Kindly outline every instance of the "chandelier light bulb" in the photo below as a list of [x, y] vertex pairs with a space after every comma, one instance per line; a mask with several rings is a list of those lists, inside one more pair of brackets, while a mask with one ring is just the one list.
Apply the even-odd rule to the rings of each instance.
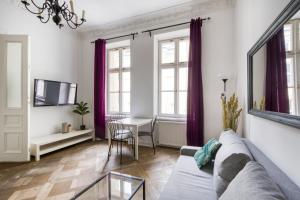
[[74, 5], [72, 0], [70, 0], [71, 13], [72, 11], [74, 14]]
[[82, 10], [82, 19], [85, 19], [85, 10]]

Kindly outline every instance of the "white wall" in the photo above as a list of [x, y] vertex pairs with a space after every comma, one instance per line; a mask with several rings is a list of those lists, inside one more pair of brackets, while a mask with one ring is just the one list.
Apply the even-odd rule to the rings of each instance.
[[[232, 94], [235, 89], [235, 71], [233, 59], [233, 35], [234, 31], [233, 16], [234, 11], [232, 6], [224, 6], [223, 8], [211, 9], [206, 10], [205, 16], [211, 17], [211, 21], [205, 21], [203, 25], [203, 35], [202, 33], [203, 42], [202, 46], [203, 52], [203, 59], [202, 63], [203, 73], [204, 97], [205, 119], [205, 141], [212, 137], [218, 137], [222, 129], [220, 96], [223, 90], [223, 84], [219, 77], [220, 74], [231, 74], [231, 79], [228, 83], [228, 94]], [[135, 116], [151, 116], [156, 113], [156, 100], [157, 96], [154, 91], [157, 78], [155, 77], [157, 72], [155, 69], [155, 46], [154, 37], [149, 37], [149, 34], [140, 34], [135, 40], [131, 40], [131, 77], [132, 81], [131, 88], [131, 113]], [[84, 67], [80, 73], [82, 76], [80, 83], [85, 89], [80, 93], [80, 97], [86, 101], [93, 103], [93, 73], [94, 45], [89, 43], [96, 38], [91, 34], [87, 33], [83, 43], [83, 65]], [[173, 123], [170, 123], [170, 129], [168, 130], [164, 122], [163, 132], [157, 134], [167, 134], [168, 137], [171, 137], [174, 129]], [[177, 138], [185, 138], [185, 124], [180, 124], [181, 135]], [[88, 118], [88, 125], [93, 125], [92, 113]], [[128, 32], [121, 32], [113, 34], [116, 35], [128, 34]], [[186, 144], [185, 140], [177, 142], [179, 144]], [[104, 35], [103, 38], [111, 37], [113, 35]], [[202, 12], [194, 15], [199, 16], [203, 16]], [[159, 33], [167, 32], [171, 30], [165, 30]], [[161, 25], [157, 24], [154, 26], [158, 27]], [[144, 27], [141, 29], [146, 29], [150, 27]]]
[[131, 114], [134, 116], [149, 117], [153, 116], [154, 112], [154, 99], [153, 95], [154, 87], [154, 42], [153, 37], [150, 38], [148, 34], [139, 35], [135, 40], [131, 40], [131, 85]]
[[[238, 0], [236, 3], [235, 19], [236, 27], [235, 36], [236, 40], [235, 59], [238, 72], [238, 79], [237, 84], [239, 96], [244, 106], [244, 110], [246, 110], [247, 100], [247, 52], [254, 44], [279, 14], [284, 7], [288, 4], [289, 0]], [[300, 173], [299, 169], [300, 163], [300, 159], [299, 155], [300, 149], [300, 130], [249, 115], [244, 112], [244, 125], [243, 127], [245, 136], [248, 138], [260, 149], [291, 178], [300, 187]]]
[[227, 9], [221, 11], [209, 14], [212, 19], [203, 25], [202, 65], [203, 71], [202, 71], [204, 91], [204, 107], [205, 111], [204, 116], [205, 139], [206, 141], [210, 138], [219, 136], [222, 129], [222, 112], [220, 96], [223, 91], [223, 83], [220, 79], [219, 75], [226, 74], [231, 76], [227, 83], [227, 96], [231, 96], [235, 90], [236, 72], [234, 64], [233, 49], [234, 33], [233, 14], [233, 9]]
[[[73, 115], [71, 106], [55, 107], [40, 107], [38, 108], [32, 107], [33, 89], [33, 79], [36, 78], [70, 82], [78, 82], [78, 69], [80, 66], [81, 60], [80, 37], [75, 31], [71, 31], [66, 27], [61, 30], [50, 20], [50, 22], [46, 24], [42, 24], [35, 16], [26, 11], [15, 3], [10, 3], [13, 1], [5, 0], [0, 2], [0, 34], [25, 34], [30, 36], [30, 46], [31, 68], [30, 76], [31, 88], [31, 103], [30, 115], [31, 119], [30, 128], [30, 138], [57, 132], [61, 129], [61, 122], [69, 122], [78, 128], [77, 118]], [[79, 90], [81, 87], [79, 84]]]

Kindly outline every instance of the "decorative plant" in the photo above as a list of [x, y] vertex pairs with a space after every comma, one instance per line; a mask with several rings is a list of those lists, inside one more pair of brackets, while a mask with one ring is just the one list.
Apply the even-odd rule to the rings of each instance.
[[221, 98], [222, 102], [223, 114], [223, 126], [224, 130], [227, 129], [231, 129], [236, 132], [238, 125], [238, 123], [239, 117], [242, 111], [242, 108], [237, 108], [239, 107], [238, 98], [237, 98], [234, 93], [230, 98], [228, 102], [225, 96], [222, 96]]
[[82, 102], [76, 104], [76, 108], [72, 111], [75, 113], [81, 115], [82, 119], [82, 125], [80, 127], [81, 130], [85, 130], [86, 127], [85, 127], [83, 118], [84, 116], [85, 115], [89, 113], [90, 113], [88, 105], [89, 104], [84, 102], [80, 101]]
[[253, 106], [255, 109], [262, 110], [262, 111], [265, 110], [265, 97], [261, 97], [263, 98], [259, 101], [259, 106], [258, 108], [257, 103], [258, 102], [254, 101], [254, 106]]

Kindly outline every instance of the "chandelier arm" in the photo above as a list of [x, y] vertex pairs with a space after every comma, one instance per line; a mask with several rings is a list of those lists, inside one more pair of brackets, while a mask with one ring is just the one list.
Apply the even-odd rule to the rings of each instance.
[[47, 8], [47, 6], [49, 10], [50, 9], [52, 5], [47, 1], [46, 1], [43, 6], [45, 7], [43, 8]]
[[70, 11], [71, 16], [70, 14], [69, 18], [65, 19], [67, 22], [71, 22], [73, 25], [77, 27], [78, 25], [76, 22], [76, 21], [71, 20], [75, 18], [73, 17], [77, 15], [76, 14], [71, 12]]
[[77, 26], [81, 26], [86, 20], [82, 19], [80, 19], [81, 22], [77, 24]]
[[71, 21], [74, 15], [75, 14], [71, 12], [71, 11], [67, 9], [64, 11], [64, 15], [63, 16], [66, 21]]
[[38, 15], [42, 13], [45, 9], [43, 8], [40, 9], [43, 11], [39, 12], [35, 12], [30, 10], [32, 9], [28, 9], [30, 8], [25, 4], [25, 7], [30, 13]]
[[49, 15], [53, 15], [54, 11], [50, 6], [48, 9], [48, 11]]
[[47, 23], [49, 21], [50, 17], [49, 13], [48, 16], [47, 20], [43, 21], [43, 17], [40, 18], [40, 21], [43, 23]]
[[63, 18], [67, 21], [68, 20], [67, 16], [68, 14], [64, 11], [61, 12]]
[[72, 24], [73, 24], [76, 26], [74, 27], [73, 28], [69, 22], [71, 21], [67, 21], [66, 21], [69, 27], [73, 29], [76, 29], [77, 27], [71, 20]]
[[38, 6], [33, 0], [31, 0], [32, 3], [36, 8], [40, 9], [44, 9], [44, 4], [46, 4], [48, 0], [44, 0], [46, 1], [44, 2], [42, 7]]
[[68, 11], [68, 6], [64, 5], [66, 6], [62, 7], [61, 12], [66, 12], [67, 9]]
[[70, 22], [75, 26], [77, 27], [79, 25], [77, 23], [72, 21], [72, 20], [67, 21]]
[[72, 15], [73, 17], [74, 13], [69, 10], [68, 5], [66, 5], [65, 2], [61, 8], [61, 13], [64, 13], [66, 16], [66, 17], [64, 17], [66, 21], [67, 19], [66, 20], [67, 17], [68, 16], [70, 16]]
[[61, 7], [61, 12], [63, 10], [66, 5], [66, 3], [64, 2]]

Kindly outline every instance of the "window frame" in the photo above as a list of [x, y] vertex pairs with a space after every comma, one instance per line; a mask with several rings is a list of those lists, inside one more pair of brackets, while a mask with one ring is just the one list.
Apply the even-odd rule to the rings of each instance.
[[[131, 49], [129, 45], [125, 45], [127, 46], [123, 46], [111, 48], [106, 49], [106, 57], [107, 61], [106, 64], [107, 90], [106, 95], [107, 103], [106, 108], [107, 112], [109, 115], [118, 114], [126, 114], [126, 115], [130, 114], [131, 110], [131, 105], [130, 107], [130, 111], [128, 112], [123, 112], [123, 93], [129, 93], [130, 96], [131, 94]], [[118, 50], [119, 54], [119, 67], [110, 69], [109, 56], [110, 51], [116, 51], [114, 50]], [[119, 77], [119, 90], [115, 92], [110, 92], [110, 74], [113, 73], [117, 73]], [[119, 96], [118, 100], [119, 104], [119, 111], [110, 111], [110, 94], [118, 94]], [[123, 89], [123, 72], [129, 72], [130, 74], [130, 91], [128, 92], [124, 92]], [[123, 67], [123, 50], [125, 49], [129, 49], [130, 51], [130, 66], [128, 67]], [[131, 100], [131, 95], [130, 97], [130, 102]]]
[[293, 102], [294, 100], [294, 106], [293, 104], [294, 109], [292, 114], [295, 115], [299, 115], [300, 113], [300, 109], [299, 105], [300, 101], [298, 100], [299, 92], [298, 90], [300, 87], [299, 83], [298, 85], [299, 80], [298, 80], [300, 77], [297, 76], [297, 74], [299, 74], [297, 65], [300, 65], [299, 60], [300, 62], [300, 43], [298, 42], [300, 38], [300, 19], [294, 19], [287, 22], [286, 25], [288, 25], [290, 24], [292, 29], [291, 34], [291, 47], [292, 45], [291, 51], [286, 51], [286, 59], [292, 59], [293, 65], [293, 87], [288, 86], [288, 89], [293, 89], [294, 95]]
[[[178, 37], [161, 40], [158, 41], [158, 114], [160, 117], [181, 118], [186, 118], [187, 114], [180, 114], [179, 111], [179, 96], [180, 92], [187, 92], [187, 90], [180, 90], [179, 87], [179, 69], [182, 68], [188, 68], [188, 60], [185, 62], [180, 62], [179, 59], [179, 45], [180, 41], [184, 40], [188, 40], [189, 42], [189, 36], [185, 36], [181, 37]], [[166, 42], [175, 42], [175, 52], [174, 63], [167, 63], [163, 64], [162, 61], [162, 44]], [[167, 69], [169, 68], [174, 69], [174, 90], [162, 90], [162, 83], [161, 79], [162, 75], [162, 69]], [[174, 114], [172, 114], [162, 113], [162, 92], [174, 92]]]

